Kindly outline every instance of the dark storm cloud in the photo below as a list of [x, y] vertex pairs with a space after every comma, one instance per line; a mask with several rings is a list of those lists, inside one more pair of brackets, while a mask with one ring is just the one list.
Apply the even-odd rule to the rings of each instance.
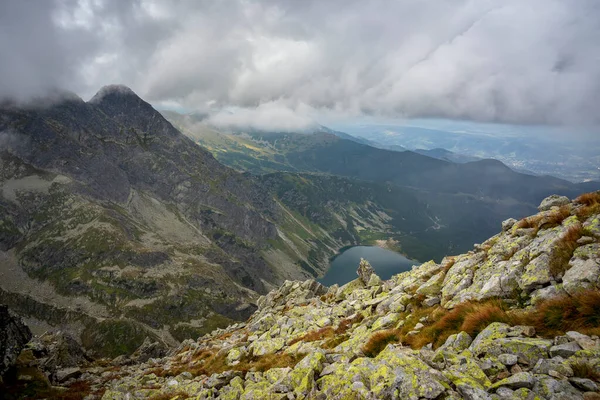
[[146, 0], [132, 1], [48, 1], [28, 2], [9, 0], [0, 5], [0, 51], [11, 56], [0, 64], [0, 91], [11, 94], [30, 92], [49, 85], [63, 85], [87, 96], [104, 83], [123, 82], [153, 102], [211, 111], [231, 106], [246, 108], [234, 116], [228, 111], [217, 114], [212, 121], [252, 121], [254, 109], [263, 121], [268, 121], [271, 110], [280, 122], [289, 110], [300, 116], [294, 120], [305, 125], [308, 116], [325, 112], [347, 115], [374, 114], [405, 117], [442, 117], [515, 123], [599, 124], [597, 108], [600, 103], [600, 4], [593, 0], [463, 0], [445, 1], [417, 0], [239, 1]]

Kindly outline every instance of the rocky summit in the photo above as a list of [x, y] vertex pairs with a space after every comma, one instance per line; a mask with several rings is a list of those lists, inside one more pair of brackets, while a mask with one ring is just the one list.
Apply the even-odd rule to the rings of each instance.
[[76, 375], [59, 374], [63, 393], [79, 390], [79, 395], [88, 399], [184, 399], [564, 399], [600, 399], [600, 192], [585, 194], [572, 201], [563, 197], [549, 197], [541, 203], [538, 214], [519, 220], [504, 220], [502, 231], [465, 254], [446, 258], [440, 263], [429, 262], [382, 282], [365, 259], [359, 265], [357, 279], [343, 286], [326, 287], [314, 281], [286, 281], [281, 287], [259, 298], [256, 311], [248, 320], [185, 342], [165, 357], [148, 342], [132, 357], [95, 361], [79, 368]]

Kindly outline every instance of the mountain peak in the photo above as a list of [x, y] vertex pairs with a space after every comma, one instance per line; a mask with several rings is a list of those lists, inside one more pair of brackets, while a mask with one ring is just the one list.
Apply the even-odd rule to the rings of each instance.
[[89, 103], [96, 104], [100, 103], [104, 101], [108, 98], [115, 97], [121, 97], [125, 96], [128, 97], [132, 96], [138, 98], [139, 97], [133, 90], [126, 86], [121, 84], [113, 84], [104, 86], [89, 100]]

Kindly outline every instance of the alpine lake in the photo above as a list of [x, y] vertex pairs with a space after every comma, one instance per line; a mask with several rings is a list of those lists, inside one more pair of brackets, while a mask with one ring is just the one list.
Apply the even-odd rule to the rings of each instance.
[[420, 265], [418, 261], [411, 260], [400, 254], [390, 250], [375, 246], [353, 246], [344, 249], [331, 260], [330, 266], [323, 278], [317, 281], [326, 286], [337, 284], [341, 286], [359, 277], [356, 272], [361, 258], [366, 259], [371, 265], [376, 273], [382, 280], [386, 280], [394, 275], [411, 269], [413, 265]]

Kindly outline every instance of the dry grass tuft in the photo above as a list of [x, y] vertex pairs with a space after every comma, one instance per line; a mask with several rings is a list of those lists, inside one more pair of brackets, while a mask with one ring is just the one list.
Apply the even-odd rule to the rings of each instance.
[[304, 335], [294, 339], [287, 344], [290, 346], [300, 341], [309, 342], [315, 341], [322, 340], [333, 337], [334, 335], [334, 329], [330, 326], [328, 326], [315, 331], [311, 331]]
[[336, 336], [326, 341], [321, 347], [324, 349], [332, 349], [336, 347], [340, 344], [346, 341], [350, 338], [350, 334], [342, 334], [337, 336]]
[[549, 265], [548, 265], [550, 274], [554, 277], [561, 277], [569, 268], [569, 262], [575, 250], [578, 246], [577, 240], [583, 235], [583, 226], [578, 221], [577, 223], [569, 227], [555, 247], [552, 251], [550, 258]]
[[[500, 322], [512, 325], [530, 325], [535, 327], [536, 331], [540, 336], [551, 338], [571, 330], [575, 330], [588, 335], [600, 335], [600, 291], [590, 289], [578, 293], [573, 296], [565, 295], [553, 298], [540, 303], [530, 310], [510, 310], [506, 304], [499, 300], [493, 299], [480, 302], [471, 301], [460, 304], [451, 310], [447, 310], [440, 307], [427, 309], [417, 309], [406, 319], [407, 323], [399, 330], [392, 330], [376, 332], [369, 342], [369, 348], [363, 350], [366, 355], [368, 350], [375, 355], [389, 343], [396, 341], [396, 334], [401, 342], [417, 349], [431, 342], [435, 348], [443, 344], [450, 335], [463, 331], [474, 337], [492, 322]], [[414, 326], [414, 321], [419, 319], [425, 316], [434, 321], [431, 325], [425, 327], [415, 335], [406, 335]]]
[[600, 214], [600, 191], [596, 192], [583, 194], [574, 200], [575, 203], [581, 205], [574, 211], [580, 221], [584, 221], [585, 220], [592, 215], [596, 214]]
[[171, 369], [167, 370], [157, 368], [149, 372], [161, 377], [172, 376], [176, 376], [185, 371], [189, 372], [194, 376], [206, 375], [209, 376], [215, 373], [220, 373], [229, 370], [234, 370], [243, 372], [254, 371], [264, 372], [272, 368], [294, 367], [306, 354], [294, 354], [278, 353], [252, 357], [244, 359], [238, 364], [234, 366], [227, 365], [226, 360], [226, 354], [218, 353], [202, 352], [202, 356], [189, 363], [179, 365]]
[[561, 225], [563, 221], [571, 215], [571, 205], [563, 205], [557, 209], [553, 210], [546, 216], [540, 221], [539, 228], [550, 228], [556, 226]]
[[590, 379], [594, 381], [600, 381], [600, 373], [592, 364], [587, 361], [577, 361], [570, 363], [572, 369], [575, 377], [582, 378]]
[[373, 333], [366, 344], [362, 348], [363, 353], [368, 357], [376, 357], [388, 344], [392, 343], [396, 343], [400, 342], [401, 336], [399, 331], [395, 329], [390, 329], [388, 330], [384, 330]]
[[335, 334], [345, 334], [349, 328], [350, 328], [355, 324], [361, 322], [364, 318], [365, 317], [361, 314], [356, 314], [355, 316], [351, 318], [347, 318], [341, 321], [340, 322], [338, 326], [335, 330]]
[[538, 333], [544, 336], [554, 336], [562, 334], [570, 330], [576, 330], [583, 333], [588, 333], [592, 334], [597, 331], [600, 326], [600, 293], [596, 290], [586, 290], [577, 293], [573, 296], [566, 295], [547, 300], [537, 305], [535, 309], [525, 314], [523, 319], [530, 324], [535, 326]]
[[574, 203], [579, 204], [581, 204], [587, 206], [591, 206], [596, 204], [600, 204], [600, 191], [596, 191], [598, 192], [592, 192], [583, 194], [578, 197], [574, 200]]
[[425, 327], [422, 331], [415, 335], [403, 337], [403, 342], [414, 348], [419, 348], [431, 342], [436, 348], [444, 343], [448, 337], [452, 334], [464, 331], [470, 335], [475, 336], [492, 322], [500, 322], [509, 323], [514, 322], [512, 317], [507, 313], [506, 308], [503, 303], [497, 300], [490, 300], [483, 302], [466, 302], [459, 305], [450, 311], [438, 308], [432, 316], [435, 321], [432, 325]]
[[540, 223], [543, 219], [542, 215], [533, 215], [535, 216], [530, 216], [522, 219], [518, 221], [515, 225], [517, 230], [518, 229], [527, 229], [532, 228], [539, 229], [539, 227]]

